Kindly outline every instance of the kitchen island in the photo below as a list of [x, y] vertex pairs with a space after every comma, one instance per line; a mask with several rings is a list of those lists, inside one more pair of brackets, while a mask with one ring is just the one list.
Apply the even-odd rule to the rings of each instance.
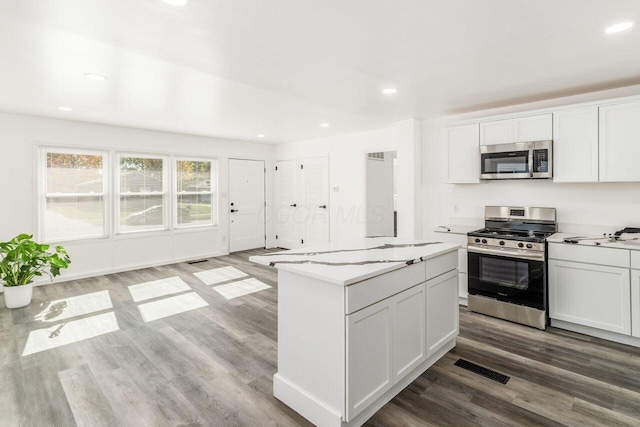
[[390, 238], [370, 238], [250, 257], [251, 261], [278, 269], [278, 371], [274, 377], [274, 395], [318, 426], [359, 426], [440, 358], [454, 347], [458, 333], [458, 245], [454, 244]]

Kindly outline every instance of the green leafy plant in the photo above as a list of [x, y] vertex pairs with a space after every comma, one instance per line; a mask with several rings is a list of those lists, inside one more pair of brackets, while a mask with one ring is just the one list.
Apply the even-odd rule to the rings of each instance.
[[21, 234], [9, 241], [0, 243], [0, 281], [4, 282], [4, 286], [20, 286], [30, 284], [36, 276], [48, 275], [52, 279], [60, 274], [60, 269], [66, 269], [71, 261], [65, 249], [61, 246], [56, 246], [53, 251], [49, 251], [50, 245], [44, 244], [40, 244], [32, 240], [33, 235]]

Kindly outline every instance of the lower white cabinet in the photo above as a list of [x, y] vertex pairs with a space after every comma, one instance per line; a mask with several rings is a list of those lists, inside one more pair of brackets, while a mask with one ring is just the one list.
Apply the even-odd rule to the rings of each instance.
[[436, 240], [450, 243], [459, 244], [460, 248], [458, 250], [458, 261], [459, 277], [458, 290], [459, 304], [466, 306], [468, 297], [468, 262], [467, 239], [467, 235], [451, 232], [446, 232], [436, 231], [435, 236]]
[[632, 336], [640, 338], [640, 270], [631, 270], [631, 311], [632, 317], [631, 321], [632, 325], [631, 326]]
[[631, 295], [630, 270], [625, 268], [551, 259], [549, 263], [549, 312], [550, 318], [621, 334], [631, 335]]
[[458, 334], [459, 327], [458, 320], [459, 315], [458, 302], [458, 272], [455, 270], [432, 279], [426, 282], [426, 310], [429, 315], [427, 322], [427, 358], [432, 355], [445, 345]]
[[400, 378], [411, 371], [426, 359], [425, 343], [426, 329], [425, 309], [426, 301], [424, 283], [393, 297], [392, 306], [392, 320], [393, 328], [392, 332], [393, 354], [392, 364], [394, 377]]

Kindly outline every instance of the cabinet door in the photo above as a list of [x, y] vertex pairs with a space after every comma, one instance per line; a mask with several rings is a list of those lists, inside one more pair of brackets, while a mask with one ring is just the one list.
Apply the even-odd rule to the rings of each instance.
[[634, 337], [640, 338], [640, 270], [631, 270], [631, 281], [632, 279], [631, 288], [631, 307], [632, 325], [631, 330]]
[[392, 360], [391, 315], [392, 297], [382, 301], [347, 316], [347, 408], [346, 421], [350, 420], [357, 415], [391, 387], [393, 381]]
[[513, 142], [521, 142], [534, 141], [551, 140], [553, 136], [552, 131], [552, 114], [541, 114], [532, 116], [520, 117], [513, 119]]
[[640, 181], [640, 168], [637, 161], [640, 157], [640, 102], [634, 102], [600, 107], [599, 121], [600, 125], [599, 136], [599, 151], [600, 181], [611, 182], [635, 182]]
[[614, 267], [566, 261], [549, 260], [549, 309], [551, 318], [627, 335], [631, 335], [631, 308], [630, 270], [626, 268]]
[[458, 299], [459, 289], [458, 272], [457, 269], [430, 280], [426, 282], [426, 286], [427, 348], [427, 358], [430, 357], [458, 334], [458, 326], [459, 312]]
[[444, 135], [447, 171], [447, 183], [479, 183], [479, 124], [470, 124], [472, 125], [455, 126], [445, 128]]
[[480, 123], [480, 145], [491, 145], [507, 143], [513, 143], [513, 119], [508, 119], [506, 120], [500, 120]]
[[554, 182], [598, 182], [598, 107], [581, 107], [555, 112], [553, 122], [554, 130], [553, 134], [554, 176]]
[[[466, 299], [464, 300], [468, 299], [468, 274], [466, 273], [459, 273], [459, 289], [458, 294], [459, 298]], [[462, 303], [460, 304], [466, 305], [466, 303]]]
[[424, 283], [405, 291], [393, 297], [392, 304], [393, 334], [393, 371], [396, 379], [401, 378], [412, 370], [425, 360], [425, 325], [425, 287]]

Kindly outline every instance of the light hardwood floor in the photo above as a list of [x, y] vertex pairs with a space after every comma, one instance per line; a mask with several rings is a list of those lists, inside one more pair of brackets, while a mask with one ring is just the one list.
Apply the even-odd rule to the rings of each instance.
[[[265, 252], [259, 250], [239, 253], [192, 265], [183, 263], [34, 288], [34, 301], [30, 307], [9, 311], [0, 303], [0, 426], [283, 426], [310, 425], [300, 416], [272, 396], [272, 375], [276, 372], [277, 294], [276, 271], [247, 262], [250, 255]], [[367, 421], [369, 426], [478, 425], [493, 426], [514, 425], [640, 425], [640, 350], [555, 329], [544, 332], [461, 310], [458, 346]], [[192, 273], [231, 265], [273, 287], [228, 301]], [[192, 289], [135, 303], [128, 286], [178, 276]], [[148, 304], [186, 295], [188, 299], [170, 300], [169, 308], [204, 301], [205, 306], [145, 323], [138, 307]], [[512, 376], [504, 386], [453, 365], [459, 357]], [[107, 290], [113, 307], [105, 305], [104, 293], [94, 296], [95, 312], [78, 312], [78, 307], [91, 307], [66, 299]], [[53, 349], [43, 350], [61, 335], [71, 343]]]

